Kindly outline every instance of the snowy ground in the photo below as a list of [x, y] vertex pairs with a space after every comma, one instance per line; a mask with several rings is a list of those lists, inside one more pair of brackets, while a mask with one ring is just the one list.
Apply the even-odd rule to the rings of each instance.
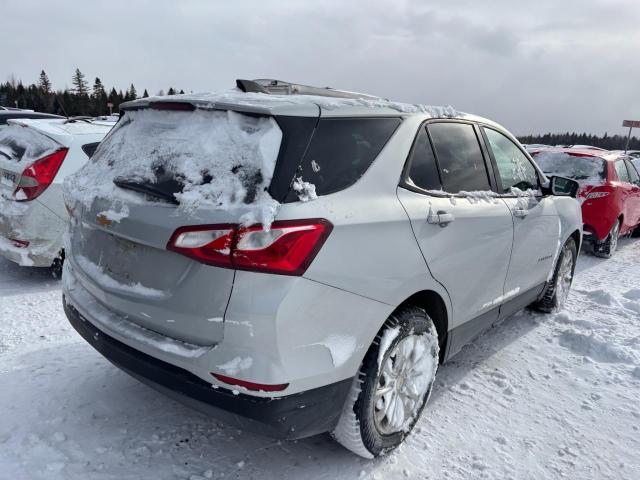
[[166, 479], [235, 478], [286, 479], [414, 478], [467, 479], [473, 478], [520, 479], [640, 479], [640, 240], [623, 240], [615, 257], [607, 261], [581, 254], [574, 288], [566, 312], [554, 315], [520, 313], [488, 332], [440, 370], [438, 384], [422, 420], [408, 443], [387, 458], [369, 462], [354, 456], [323, 436], [296, 442], [280, 442], [227, 427], [174, 402], [120, 372], [80, 339], [65, 321], [60, 302], [59, 283], [37, 269], [19, 268], [0, 260], [0, 479]]

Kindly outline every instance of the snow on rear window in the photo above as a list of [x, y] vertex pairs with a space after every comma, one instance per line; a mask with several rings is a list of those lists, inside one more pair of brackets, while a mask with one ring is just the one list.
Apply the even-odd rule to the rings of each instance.
[[0, 130], [0, 162], [5, 161], [31, 163], [61, 148], [61, 145], [50, 138], [30, 128], [16, 125], [11, 125]]
[[535, 160], [545, 174], [556, 175], [574, 179], [583, 185], [597, 185], [602, 184], [605, 179], [605, 161], [599, 157], [579, 156], [561, 152], [549, 152], [543, 151], [534, 155]]
[[[250, 116], [231, 111], [196, 110], [192, 112], [174, 111], [146, 110], [126, 111], [122, 120], [97, 149], [90, 162], [66, 182], [64, 195], [89, 206], [97, 196], [114, 200], [123, 195], [123, 190], [115, 186], [114, 181], [151, 187], [162, 191], [179, 205], [180, 209], [190, 212], [200, 207], [210, 207], [230, 211], [242, 211], [239, 221], [245, 224], [258, 223], [268, 226], [274, 218], [278, 204], [267, 192], [274, 171], [282, 136], [282, 132], [273, 118]], [[140, 201], [152, 201], [149, 197], [140, 194]]]

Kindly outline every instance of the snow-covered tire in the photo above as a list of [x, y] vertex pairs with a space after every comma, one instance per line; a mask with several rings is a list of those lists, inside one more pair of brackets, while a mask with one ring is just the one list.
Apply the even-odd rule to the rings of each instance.
[[635, 238], [636, 238], [640, 237], [640, 225], [637, 225], [633, 231], [632, 230], [631, 236]]
[[621, 221], [618, 219], [614, 224], [611, 230], [605, 240], [601, 242], [595, 242], [593, 252], [595, 256], [603, 258], [610, 258], [613, 254], [617, 248]]
[[64, 262], [64, 250], [61, 250], [58, 256], [53, 261], [49, 268], [53, 277], [59, 279], [62, 277], [63, 266]]
[[[333, 437], [345, 447], [361, 457], [374, 458], [385, 454], [400, 445], [418, 420], [431, 393], [438, 365], [439, 353], [438, 335], [433, 321], [422, 308], [407, 306], [396, 312], [389, 318], [369, 349], [355, 378], [338, 423], [332, 433]], [[409, 416], [404, 414], [407, 409], [411, 412]]]
[[547, 313], [559, 310], [563, 307], [571, 286], [574, 273], [577, 255], [577, 247], [574, 239], [571, 236], [565, 243], [561, 250], [555, 265], [553, 275], [546, 289], [542, 298], [532, 305], [535, 309]]

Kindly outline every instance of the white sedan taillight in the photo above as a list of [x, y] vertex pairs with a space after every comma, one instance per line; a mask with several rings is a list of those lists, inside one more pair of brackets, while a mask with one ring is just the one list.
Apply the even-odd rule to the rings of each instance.
[[269, 230], [264, 230], [262, 226], [241, 227], [236, 225], [206, 225], [182, 227], [176, 230], [167, 244], [168, 249], [177, 252], [206, 264], [227, 268], [299, 276], [303, 274], [316, 256], [332, 229], [332, 224], [324, 219], [312, 219], [308, 220], [288, 220], [274, 222]]
[[24, 170], [14, 194], [15, 201], [28, 201], [36, 198], [45, 191], [52, 182], [64, 160], [69, 149], [63, 148], [34, 162]]

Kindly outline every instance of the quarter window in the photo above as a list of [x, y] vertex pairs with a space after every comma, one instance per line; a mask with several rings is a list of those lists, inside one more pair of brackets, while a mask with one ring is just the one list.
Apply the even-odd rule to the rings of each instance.
[[620, 181], [629, 183], [630, 181], [629, 174], [627, 170], [627, 168], [624, 161], [623, 160], [619, 160], [615, 162], [615, 169], [617, 173], [619, 180]]
[[627, 161], [627, 167], [631, 183], [638, 184], [640, 183], [640, 177], [635, 167], [631, 161]]
[[484, 128], [489, 144], [497, 165], [498, 172], [502, 185], [503, 193], [509, 193], [512, 187], [522, 190], [534, 189], [538, 189], [538, 178], [537, 173], [532, 164], [522, 151], [506, 136], [492, 129]]
[[436, 190], [441, 188], [440, 180], [433, 150], [425, 128], [421, 128], [418, 134], [409, 159], [409, 170], [407, 178], [408, 183], [425, 190]]
[[449, 122], [429, 124], [427, 128], [432, 140], [440, 172], [443, 187], [447, 192], [456, 193], [463, 191], [491, 190], [487, 169], [473, 126], [466, 124]]

